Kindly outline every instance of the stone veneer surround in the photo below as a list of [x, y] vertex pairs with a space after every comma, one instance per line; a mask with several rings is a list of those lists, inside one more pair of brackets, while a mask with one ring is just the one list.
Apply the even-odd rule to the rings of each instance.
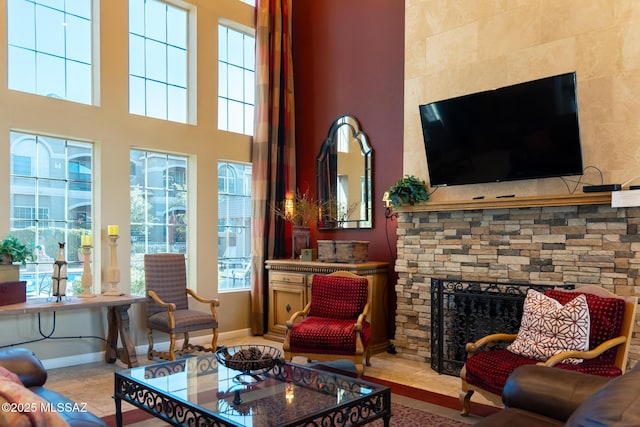
[[[430, 295], [430, 281], [431, 277], [513, 283], [600, 285], [619, 295], [635, 295], [640, 289], [640, 236], [638, 232], [640, 221], [640, 208], [613, 208], [607, 205], [573, 206], [463, 210], [433, 212], [416, 210], [398, 213], [396, 270], [398, 277], [396, 288], [397, 301], [395, 338], [393, 342], [400, 357], [421, 361], [430, 361], [431, 300]], [[640, 359], [637, 319], [628, 359], [632, 365]]]

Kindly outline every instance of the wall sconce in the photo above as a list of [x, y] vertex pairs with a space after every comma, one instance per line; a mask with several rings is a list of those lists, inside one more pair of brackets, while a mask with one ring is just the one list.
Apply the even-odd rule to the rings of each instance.
[[389, 192], [385, 192], [382, 200], [384, 204], [385, 208], [385, 218], [390, 219], [394, 218], [392, 217], [397, 217], [397, 213], [393, 212], [393, 210], [391, 204], [391, 200], [389, 194]]
[[287, 195], [284, 206], [285, 210], [285, 214], [286, 218], [290, 221], [294, 214], [294, 201], [291, 195]]

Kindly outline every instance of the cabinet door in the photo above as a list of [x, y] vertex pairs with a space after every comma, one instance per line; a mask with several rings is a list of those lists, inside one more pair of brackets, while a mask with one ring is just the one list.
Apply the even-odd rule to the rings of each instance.
[[270, 292], [269, 329], [270, 335], [274, 335], [283, 340], [286, 332], [286, 322], [291, 316], [295, 312], [303, 309], [306, 303], [306, 287], [286, 284], [276, 282], [272, 282], [270, 288]]

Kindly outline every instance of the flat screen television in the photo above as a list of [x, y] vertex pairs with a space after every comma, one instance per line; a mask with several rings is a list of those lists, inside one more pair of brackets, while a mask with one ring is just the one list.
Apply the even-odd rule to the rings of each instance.
[[576, 175], [583, 173], [577, 102], [576, 77], [574, 72], [435, 102], [419, 106], [430, 181], [431, 186], [445, 186]]

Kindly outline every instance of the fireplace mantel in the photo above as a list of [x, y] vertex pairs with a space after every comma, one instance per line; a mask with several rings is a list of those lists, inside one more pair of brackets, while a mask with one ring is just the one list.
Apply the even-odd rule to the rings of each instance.
[[611, 192], [599, 192], [597, 193], [585, 193], [554, 195], [492, 198], [468, 200], [446, 201], [431, 201], [412, 206], [401, 206], [393, 209], [398, 212], [420, 212], [443, 211], [466, 210], [493, 209], [560, 206], [593, 205], [611, 205]]

